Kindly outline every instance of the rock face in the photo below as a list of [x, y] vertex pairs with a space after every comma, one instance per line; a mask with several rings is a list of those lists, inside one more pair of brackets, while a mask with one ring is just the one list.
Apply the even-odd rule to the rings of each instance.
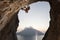
[[[27, 1], [14, 0], [0, 0], [0, 40], [17, 40], [17, 38], [16, 33], [19, 21], [18, 19], [18, 15], [17, 15], [19, 10], [19, 8], [20, 10], [23, 5], [23, 7], [27, 4], [25, 2]], [[23, 4], [22, 5], [22, 3], [23, 3]]]
[[47, 31], [43, 39], [44, 40], [60, 40], [60, 30], [59, 32], [60, 28], [60, 1], [56, 0], [50, 0], [49, 2], [51, 7], [50, 14], [50, 19], [51, 17], [49, 29]]
[[16, 33], [17, 28], [18, 26], [18, 21], [19, 23], [17, 14], [15, 14], [11, 19], [9, 23], [0, 31], [0, 40], [17, 40]]
[[[16, 1], [16, 0], [14, 0], [12, 1], [12, 0], [10, 0], [8, 1], [8, 0], [0, 0], [0, 40], [17, 40], [17, 38], [16, 38], [16, 30], [18, 25], [18, 17], [17, 17], [17, 12], [18, 12], [18, 10], [20, 8], [20, 6], [23, 6], [23, 5], [20, 5], [20, 4], [23, 3], [25, 5], [26, 2], [25, 3], [22, 2], [21, 3], [19, 2], [19, 0], [17, 0], [18, 2], [12, 3], [12, 2]], [[30, 4], [38, 1], [46, 1], [50, 3], [51, 9], [50, 9], [50, 18], [51, 20], [50, 20], [50, 25], [44, 37], [42, 40], [60, 40], [60, 0], [27, 0], [30, 1], [27, 4]], [[4, 17], [7, 16], [10, 17], [10, 19], [9, 18], [7, 20], [9, 19], [10, 21], [4, 25], [1, 25], [1, 24], [4, 24], [4, 23], [1, 23], [1, 22], [5, 22], [6, 21], [7, 22], [5, 18], [7, 18], [7, 17]], [[4, 9], [4, 7], [2, 3], [2, 1], [7, 1], [7, 4], [5, 5], [6, 8]], [[11, 5], [10, 8], [7, 7], [9, 5], [9, 3], [12, 3]], [[9, 15], [5, 15], [5, 13], [7, 12], [8, 13], [10, 12], [10, 14]], [[14, 13], [14, 15], [12, 17], [10, 17], [11, 15], [10, 14]], [[1, 21], [2, 18], [3, 18], [3, 21]], [[9, 1], [11, 1], [11, 2], [9, 2]], [[6, 3], [6, 2], [3, 2]], [[17, 5], [17, 4], [19, 4]], [[9, 11], [9, 10], [11, 10]], [[8, 3], [9, 2], [9, 3]], [[18, 2], [19, 2], [19, 3]], [[19, 3], [20, 3], [20, 4]], [[16, 4], [16, 5], [15, 4]], [[1, 6], [2, 5], [2, 6]], [[20, 5], [20, 6], [19, 5]], [[7, 10], [7, 11], [6, 10]], [[6, 12], [5, 12], [6, 11]], [[5, 12], [5, 13], [4, 13]], [[4, 16], [5, 15], [5, 16]], [[9, 16], [10, 15], [10, 16]], [[2, 27], [3, 27], [3, 28]], [[2, 28], [2, 29], [1, 29]]]

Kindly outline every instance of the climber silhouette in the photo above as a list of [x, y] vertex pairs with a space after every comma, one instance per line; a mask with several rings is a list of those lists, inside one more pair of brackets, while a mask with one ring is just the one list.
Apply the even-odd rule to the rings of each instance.
[[24, 10], [27, 14], [30, 9], [30, 6], [24, 6], [26, 7], [20, 9]]

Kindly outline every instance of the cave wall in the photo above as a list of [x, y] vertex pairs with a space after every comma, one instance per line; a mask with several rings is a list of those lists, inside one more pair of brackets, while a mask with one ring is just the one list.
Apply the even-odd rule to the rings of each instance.
[[[48, 29], [44, 37], [42, 40], [60, 40], [60, 31], [59, 31], [60, 30], [60, 1], [59, 0], [31, 0], [29, 1], [29, 4], [33, 3], [38, 1], [46, 1], [49, 2], [50, 5], [51, 6], [51, 9], [50, 9], [50, 18], [51, 20], [50, 20], [50, 24]], [[19, 21], [18, 21], [18, 16], [17, 15], [18, 13], [16, 12], [17, 13], [12, 16], [11, 20], [5, 25], [5, 27], [0, 31], [0, 40], [17, 40], [17, 38], [16, 38], [16, 30], [17, 30], [18, 23]], [[0, 12], [0, 15], [3, 14], [3, 13]], [[3, 0], [0, 0], [0, 1], [3, 1]], [[1, 16], [0, 16], [0, 19], [1, 19]], [[9, 5], [9, 4], [8, 4]], [[1, 9], [1, 8], [0, 8]], [[0, 11], [1, 11], [1, 10]], [[1, 26], [0, 26], [1, 27]]]
[[41, 40], [60, 40], [60, 30], [59, 32], [60, 28], [60, 2], [57, 0], [50, 0], [49, 2], [51, 7], [50, 12], [50, 17], [51, 21], [50, 19], [50, 24], [48, 29], [43, 39]]
[[0, 31], [0, 40], [17, 40], [16, 32], [17, 30], [18, 24], [19, 22], [17, 13], [19, 12], [15, 13], [17, 14], [14, 14], [9, 22], [10, 23], [7, 23], [5, 27]]

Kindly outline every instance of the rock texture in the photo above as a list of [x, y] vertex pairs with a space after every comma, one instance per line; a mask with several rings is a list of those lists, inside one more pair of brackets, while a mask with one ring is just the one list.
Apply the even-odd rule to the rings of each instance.
[[51, 21], [50, 19], [50, 25], [43, 39], [41, 40], [60, 40], [60, 30], [59, 32], [60, 28], [60, 0], [26, 0], [28, 1], [24, 0], [0, 0], [0, 40], [17, 40], [16, 35], [16, 31], [18, 24], [18, 20], [17, 13], [19, 10], [20, 9], [26, 5], [28, 5], [32, 3], [34, 3], [38, 1], [45, 1], [49, 2], [50, 6], [51, 6], [50, 13], [50, 17]]
[[18, 19], [18, 15], [16, 14], [14, 15], [13, 16], [9, 22], [10, 23], [7, 23], [5, 27], [0, 31], [0, 40], [17, 40], [16, 33], [17, 28], [18, 26], [19, 20]]
[[18, 14], [17, 16], [19, 9], [20, 9], [29, 3], [26, 2], [28, 1], [21, 0], [23, 1], [19, 0], [0, 0], [0, 40], [17, 40], [16, 32], [18, 25], [19, 21], [18, 18]]
[[44, 40], [60, 40], [60, 30], [59, 32], [60, 28], [60, 1], [56, 0], [50, 0], [49, 2], [51, 7], [50, 14], [50, 19], [51, 17], [49, 29], [47, 31], [43, 39]]

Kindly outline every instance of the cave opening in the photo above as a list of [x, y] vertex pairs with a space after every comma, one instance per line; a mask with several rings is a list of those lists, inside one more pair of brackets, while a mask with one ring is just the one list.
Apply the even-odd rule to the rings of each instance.
[[[31, 28], [31, 27], [44, 33], [44, 35], [47, 30], [49, 26], [50, 16], [49, 12], [50, 10], [50, 6], [48, 2], [36, 2], [38, 3], [34, 3], [30, 5], [31, 8], [28, 13], [26, 13], [22, 10], [20, 10], [18, 15], [19, 21], [19, 27], [17, 28], [17, 32], [19, 32], [27, 28]], [[19, 37], [18, 39], [20, 39]]]

